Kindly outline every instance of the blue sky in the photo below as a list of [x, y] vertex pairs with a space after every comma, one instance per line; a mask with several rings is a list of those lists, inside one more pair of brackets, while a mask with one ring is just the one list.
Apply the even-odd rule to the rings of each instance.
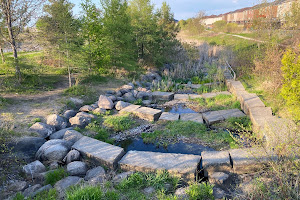
[[[171, 7], [176, 19], [180, 20], [181, 19], [186, 19], [192, 17], [196, 15], [198, 11], [202, 10], [203, 12], [204, 10], [207, 15], [215, 14], [219, 14], [254, 5], [258, 3], [259, 0], [166, 0], [166, 1]], [[74, 13], [79, 15], [80, 11], [80, 4], [81, 0], [70, 0], [71, 2], [75, 4]], [[164, 0], [152, 0], [152, 3], [156, 5], [156, 7], [160, 6], [161, 4]], [[100, 0], [91, 0], [97, 4], [99, 4]]]

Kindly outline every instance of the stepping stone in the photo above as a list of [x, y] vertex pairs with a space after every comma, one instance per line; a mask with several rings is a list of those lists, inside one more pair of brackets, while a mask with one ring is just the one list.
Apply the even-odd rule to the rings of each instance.
[[139, 117], [139, 118], [149, 121], [157, 121], [159, 118], [162, 112], [161, 110], [149, 108], [147, 107], [143, 107], [136, 109], [133, 113]]
[[220, 122], [225, 120], [224, 118], [219, 111], [212, 111], [204, 113], [203, 114], [203, 118], [208, 125], [212, 125], [211, 124]]
[[278, 159], [277, 158], [274, 153], [270, 152], [265, 152], [267, 151], [263, 148], [250, 148], [248, 149], [233, 149], [229, 150], [229, 153], [232, 160], [234, 173], [240, 174], [251, 173], [256, 172], [262, 169], [263, 165], [272, 160]]
[[245, 89], [241, 82], [239, 81], [227, 81], [228, 84], [227, 85], [229, 89], [230, 92], [234, 94], [238, 91], [245, 91]]
[[227, 119], [233, 117], [244, 117], [246, 116], [243, 112], [238, 109], [231, 109], [229, 110], [220, 110], [219, 113], [224, 117], [222, 118]]
[[94, 161], [96, 164], [103, 165], [112, 169], [116, 169], [118, 161], [120, 160], [125, 153], [123, 149], [123, 148], [112, 145], [92, 138], [84, 136], [73, 145], [72, 148], [75, 149], [81, 153], [81, 155]]
[[182, 113], [184, 114], [180, 114], [180, 120], [185, 121], [191, 121], [199, 123], [202, 123], [203, 125], [203, 119], [201, 114], [197, 113]]
[[243, 107], [245, 108], [243, 109], [246, 114], [249, 115], [250, 111], [250, 109], [257, 107], [259, 107], [264, 108], [265, 106], [263, 102], [261, 101], [259, 97], [255, 98], [253, 98], [245, 101]]
[[193, 94], [189, 94], [189, 99], [191, 99], [202, 98], [202, 95]]
[[224, 91], [220, 92], [216, 92], [217, 95], [223, 94], [224, 95], [233, 95], [229, 92], [227, 91]]
[[164, 92], [156, 91], [152, 93], [153, 98], [155, 99], [153, 100], [164, 100], [169, 101], [174, 99], [174, 93], [170, 92]]
[[187, 94], [175, 94], [174, 96], [174, 100], [188, 100], [189, 99], [189, 95]]
[[256, 94], [252, 93], [249, 93], [245, 91], [243, 91], [238, 98], [239, 102], [240, 100], [241, 105], [241, 109], [244, 110], [244, 106], [245, 102], [246, 101], [257, 98], [259, 98]]
[[201, 95], [203, 96], [201, 97], [206, 98], [212, 98], [217, 96], [217, 93], [206, 93]]
[[126, 107], [121, 110], [120, 113], [124, 113], [129, 112], [127, 113], [132, 113], [136, 110], [142, 106], [139, 105], [130, 105]]
[[260, 107], [250, 108], [250, 114], [249, 114], [251, 121], [253, 125], [252, 127], [254, 132], [257, 134], [255, 135], [261, 139], [263, 139], [263, 135], [261, 134], [260, 133], [261, 130], [263, 130], [267, 119], [272, 118], [272, 110], [270, 107], [266, 107], [262, 108]]
[[162, 121], [175, 121], [179, 120], [179, 114], [175, 113], [163, 112], [160, 117], [159, 120]]
[[202, 87], [202, 84], [192, 84], [191, 83], [190, 88], [195, 89], [200, 89], [198, 88]]
[[229, 175], [223, 172], [216, 172], [212, 174], [209, 177], [209, 182], [212, 184], [217, 184], [222, 185], [229, 177]]
[[199, 164], [201, 156], [197, 155], [180, 154], [166, 153], [153, 152], [137, 151], [129, 151], [122, 159], [119, 163], [119, 165], [122, 170], [129, 171], [152, 172], [163, 170], [167, 170], [171, 174], [182, 178], [188, 180], [195, 180], [195, 173]]
[[207, 177], [216, 172], [230, 172], [232, 171], [232, 167], [230, 161], [229, 153], [226, 151], [203, 151], [202, 153], [201, 151], [202, 161], [202, 166], [204, 170], [204, 175]]

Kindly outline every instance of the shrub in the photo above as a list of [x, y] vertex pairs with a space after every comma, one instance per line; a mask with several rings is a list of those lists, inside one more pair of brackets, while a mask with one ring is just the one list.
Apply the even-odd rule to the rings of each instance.
[[62, 179], [68, 176], [67, 172], [66, 172], [63, 167], [59, 168], [53, 171], [47, 172], [45, 178], [45, 183], [47, 184], [51, 184], [52, 186], [57, 182]]
[[188, 196], [189, 194], [189, 199], [192, 200], [205, 200], [214, 199], [213, 192], [213, 185], [206, 183], [202, 182], [204, 183], [197, 184], [197, 183], [190, 185], [188, 190], [187, 191]]
[[104, 194], [101, 187], [99, 186], [85, 186], [87, 187], [82, 186], [80, 187], [73, 187], [66, 191], [66, 199], [69, 200], [85, 200], [83, 199], [90, 200], [104, 200]]
[[76, 96], [87, 95], [91, 93], [91, 92], [88, 87], [87, 87], [83, 85], [73, 85], [73, 86], [65, 90], [64, 93], [66, 95], [72, 96]]
[[104, 120], [103, 124], [108, 127], [111, 128], [116, 131], [123, 131], [129, 129], [134, 123], [129, 113], [124, 115], [106, 116], [104, 119]]

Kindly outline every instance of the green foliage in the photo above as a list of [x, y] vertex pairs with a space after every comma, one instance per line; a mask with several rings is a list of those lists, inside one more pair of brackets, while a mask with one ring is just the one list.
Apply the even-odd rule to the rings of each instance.
[[197, 183], [190, 185], [188, 190], [187, 191], [188, 196], [189, 194], [189, 199], [192, 200], [214, 200], [213, 189], [213, 185], [209, 184], [210, 183], [206, 183], [202, 182], [204, 183]]
[[80, 187], [73, 187], [67, 190], [66, 193], [66, 199], [69, 200], [84, 200], [82, 199], [91, 200], [104, 200], [105, 198], [104, 193], [102, 190], [101, 186], [78, 186]]
[[67, 172], [66, 172], [63, 167], [59, 168], [53, 171], [47, 172], [45, 176], [45, 183], [47, 184], [51, 184], [53, 187], [55, 183], [64, 178], [68, 176]]
[[94, 120], [96, 121], [92, 121], [85, 129], [95, 132], [97, 134], [93, 137], [96, 139], [107, 143], [113, 144], [114, 140], [109, 138], [110, 136], [110, 135], [109, 131], [101, 126], [98, 121]]
[[204, 107], [210, 110], [216, 110], [235, 109], [240, 109], [240, 102], [236, 100], [234, 96], [232, 95], [231, 95], [220, 94], [215, 97], [209, 98], [205, 98], [195, 99], [192, 101], [197, 101], [199, 104], [199, 106]]
[[14, 200], [24, 200], [25, 199], [24, 195], [20, 192], [18, 192], [13, 199]]
[[143, 100], [141, 99], [137, 99], [137, 100], [133, 102], [133, 104], [138, 105], [143, 105]]
[[205, 30], [205, 28], [202, 23], [203, 18], [205, 14], [203, 12], [199, 12], [195, 17], [187, 19], [188, 20], [180, 20], [179, 22], [179, 26], [182, 30], [189, 31], [187, 32], [191, 35], [198, 35], [204, 32]]
[[35, 200], [56, 200], [58, 199], [58, 195], [56, 189], [52, 188], [54, 189], [50, 189], [49, 191], [44, 191], [40, 193], [39, 193], [32, 199]]
[[288, 50], [285, 54], [282, 59], [282, 69], [284, 81], [283, 79], [283, 85], [281, 90], [281, 94], [286, 101], [287, 104], [292, 115], [296, 121], [300, 121], [300, 56], [290, 50]]
[[41, 119], [39, 118], [35, 118], [31, 121], [34, 123], [39, 122], [41, 122]]
[[223, 20], [219, 20], [221, 21], [217, 21], [213, 23], [213, 30], [217, 32], [222, 32], [226, 30], [226, 28], [227, 22]]
[[126, 114], [122, 115], [118, 115], [108, 116], [104, 117], [104, 120], [103, 125], [107, 126], [107, 127], [111, 128], [116, 131], [120, 131], [129, 130], [127, 129], [131, 128], [134, 123], [130, 114]]
[[234, 33], [239, 31], [238, 25], [235, 23], [228, 23], [226, 26], [226, 32], [230, 33]]
[[64, 94], [67, 95], [72, 96], [76, 96], [89, 95], [91, 92], [87, 86], [83, 85], [73, 85], [73, 86], [65, 90], [64, 89]]
[[249, 117], [242, 117], [236, 118], [238, 117], [233, 117], [225, 120], [230, 123], [230, 126], [227, 128], [230, 128], [238, 130], [243, 130], [241, 129], [251, 131], [252, 129], [252, 123]]

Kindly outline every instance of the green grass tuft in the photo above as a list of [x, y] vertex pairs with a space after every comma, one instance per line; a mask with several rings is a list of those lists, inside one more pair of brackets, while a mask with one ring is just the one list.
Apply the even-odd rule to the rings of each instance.
[[197, 183], [190, 185], [188, 190], [187, 191], [188, 196], [189, 194], [189, 199], [192, 200], [205, 200], [214, 199], [213, 192], [213, 185], [209, 184], [210, 183], [206, 183], [202, 182], [204, 183]]
[[130, 114], [127, 114], [123, 115], [118, 115], [108, 116], [104, 117], [104, 120], [103, 125], [104, 125], [116, 131], [123, 131], [127, 130], [132, 127], [132, 126], [134, 123]]
[[216, 110], [235, 109], [240, 109], [240, 102], [236, 100], [234, 96], [232, 95], [230, 95], [220, 94], [215, 97], [211, 98], [205, 98], [207, 99], [201, 98], [200, 98], [192, 100], [198, 102], [199, 106], [204, 107], [212, 111]]
[[101, 187], [99, 186], [88, 186], [84, 187], [84, 186], [79, 187], [77, 186], [78, 187], [73, 187], [67, 190], [66, 193], [66, 199], [69, 200], [104, 200], [104, 194]]
[[45, 181], [46, 186], [47, 184], [51, 184], [53, 187], [55, 184], [55, 183], [64, 178], [68, 176], [67, 172], [66, 172], [63, 167], [59, 168], [53, 171], [48, 172], [47, 174], [46, 172]]

